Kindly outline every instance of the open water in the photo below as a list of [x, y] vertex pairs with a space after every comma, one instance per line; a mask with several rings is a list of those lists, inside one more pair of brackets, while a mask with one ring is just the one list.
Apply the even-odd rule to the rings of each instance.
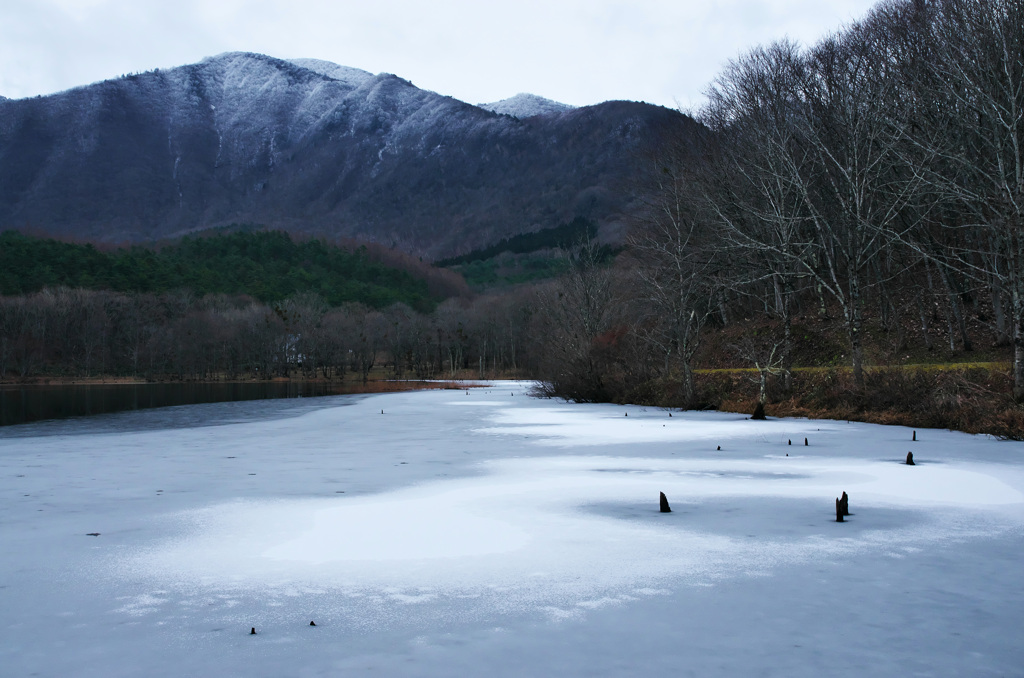
[[[172, 406], [220, 403], [220, 408], [209, 408], [203, 413], [215, 420], [235, 421], [240, 416], [247, 418], [269, 408], [277, 412], [296, 410], [296, 415], [314, 408], [330, 406], [328, 402], [316, 403], [308, 399], [353, 392], [352, 386], [318, 382], [248, 382], [244, 383], [155, 383], [133, 384], [23, 385], [0, 385], [0, 426], [10, 426], [48, 420], [58, 420], [156, 408], [171, 408], [179, 411], [165, 411], [144, 419], [161, 420], [164, 427], [195, 426], [194, 413], [186, 416], [185, 409]], [[268, 400], [281, 401], [268, 406], [230, 407], [231, 403]], [[102, 426], [108, 421], [104, 419], [95, 423]]]

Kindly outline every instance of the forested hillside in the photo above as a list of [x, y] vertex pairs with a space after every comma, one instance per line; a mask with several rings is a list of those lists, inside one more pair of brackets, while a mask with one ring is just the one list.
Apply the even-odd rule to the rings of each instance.
[[369, 260], [365, 248], [350, 250], [313, 239], [298, 242], [283, 232], [240, 232], [184, 238], [157, 249], [137, 247], [102, 252], [91, 245], [70, 244], [53, 240], [28, 237], [15, 232], [0, 233], [0, 294], [17, 295], [59, 286], [73, 288], [159, 294], [184, 289], [199, 296], [216, 293], [249, 295], [261, 301], [276, 302], [301, 292], [315, 292], [333, 307], [346, 302], [358, 302], [377, 308], [400, 302], [425, 311], [440, 299], [433, 298], [426, 282], [404, 271]]
[[148, 243], [234, 223], [256, 223], [297, 234], [371, 241], [429, 258], [449, 257], [487, 246], [505, 237], [553, 227], [581, 216], [599, 225], [620, 223], [634, 196], [621, 188], [636, 171], [637, 152], [670, 136], [687, 135], [697, 127], [693, 120], [676, 111], [643, 103], [615, 101], [575, 109], [555, 107], [522, 120], [424, 90], [394, 75], [368, 73], [310, 60], [289, 61], [252, 53], [228, 53], [176, 68], [131, 75], [43, 97], [0, 102], [0, 230], [19, 229], [49, 236], [109, 243]]
[[[578, 248], [581, 244], [596, 239], [598, 232], [597, 225], [581, 217], [555, 227], [505, 238], [494, 244], [459, 256], [437, 261], [435, 265], [449, 268], [462, 276], [469, 286], [477, 290], [492, 290], [504, 287], [548, 280], [563, 274], [568, 270], [565, 252]], [[604, 259], [610, 262], [617, 248], [606, 245], [603, 247]]]

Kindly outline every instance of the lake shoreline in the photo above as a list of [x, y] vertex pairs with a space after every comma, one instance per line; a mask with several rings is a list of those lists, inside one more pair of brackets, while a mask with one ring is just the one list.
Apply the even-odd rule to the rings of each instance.
[[0, 427], [67, 418], [108, 414], [127, 411], [209, 403], [395, 393], [423, 390], [465, 390], [481, 385], [454, 381], [392, 380], [351, 381], [308, 380], [269, 380], [265, 381], [180, 381], [154, 382], [120, 381], [110, 382], [98, 381], [51, 383], [0, 384]]
[[36, 376], [24, 379], [8, 379], [0, 380], [0, 387], [43, 386], [124, 385], [169, 384], [269, 384], [273, 383], [294, 384], [320, 384], [344, 386], [366, 386], [372, 389], [374, 384], [428, 384], [433, 385], [447, 383], [459, 385], [479, 380], [468, 380], [463, 378], [441, 379], [395, 379], [373, 378], [366, 381], [347, 379], [301, 378], [276, 377], [269, 379], [236, 378], [232, 379], [152, 379], [133, 377], [118, 377], [114, 376], [69, 378]]

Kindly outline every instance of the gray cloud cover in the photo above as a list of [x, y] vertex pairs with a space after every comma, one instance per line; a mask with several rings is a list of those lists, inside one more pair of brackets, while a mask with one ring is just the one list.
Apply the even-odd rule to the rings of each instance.
[[632, 99], [670, 106], [698, 104], [703, 90], [726, 61], [752, 46], [787, 36], [808, 43], [863, 14], [875, 3], [867, 0], [729, 0], [714, 2], [651, 0], [523, 0], [482, 4], [470, 0], [343, 2], [312, 0], [288, 3], [259, 0], [177, 0], [5, 0], [0, 3], [0, 94], [14, 98], [48, 93], [128, 73], [195, 62], [204, 57], [230, 50], [254, 51], [284, 58], [315, 57], [375, 72], [391, 72], [413, 81], [416, 85], [474, 103], [497, 100], [525, 91], [579, 106], [610, 99]]

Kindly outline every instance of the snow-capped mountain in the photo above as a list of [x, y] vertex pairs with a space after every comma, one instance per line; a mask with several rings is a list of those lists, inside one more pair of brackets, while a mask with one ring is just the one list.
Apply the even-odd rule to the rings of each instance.
[[540, 115], [565, 112], [575, 107], [528, 93], [520, 93], [512, 97], [496, 102], [479, 104], [479, 107], [496, 113], [509, 115], [518, 118], [525, 118]]
[[358, 69], [340, 65], [329, 61], [309, 58], [288, 59], [291, 63], [336, 80], [341, 81], [356, 87], [370, 80], [374, 77], [372, 73]]
[[691, 134], [696, 124], [678, 112], [645, 104], [620, 102], [526, 114], [527, 105], [506, 116], [425, 90], [391, 74], [375, 74], [322, 61], [303, 59], [288, 61], [251, 53], [226, 53], [190, 65], [129, 76], [43, 97], [0, 101], [0, 229], [27, 228], [33, 232], [107, 242], [147, 241], [234, 223], [254, 223], [299, 232], [367, 238], [429, 256], [455, 255], [521, 232], [554, 226], [580, 215], [599, 222], [614, 221], [630, 198], [618, 186], [632, 171], [635, 152], [665, 134]]

